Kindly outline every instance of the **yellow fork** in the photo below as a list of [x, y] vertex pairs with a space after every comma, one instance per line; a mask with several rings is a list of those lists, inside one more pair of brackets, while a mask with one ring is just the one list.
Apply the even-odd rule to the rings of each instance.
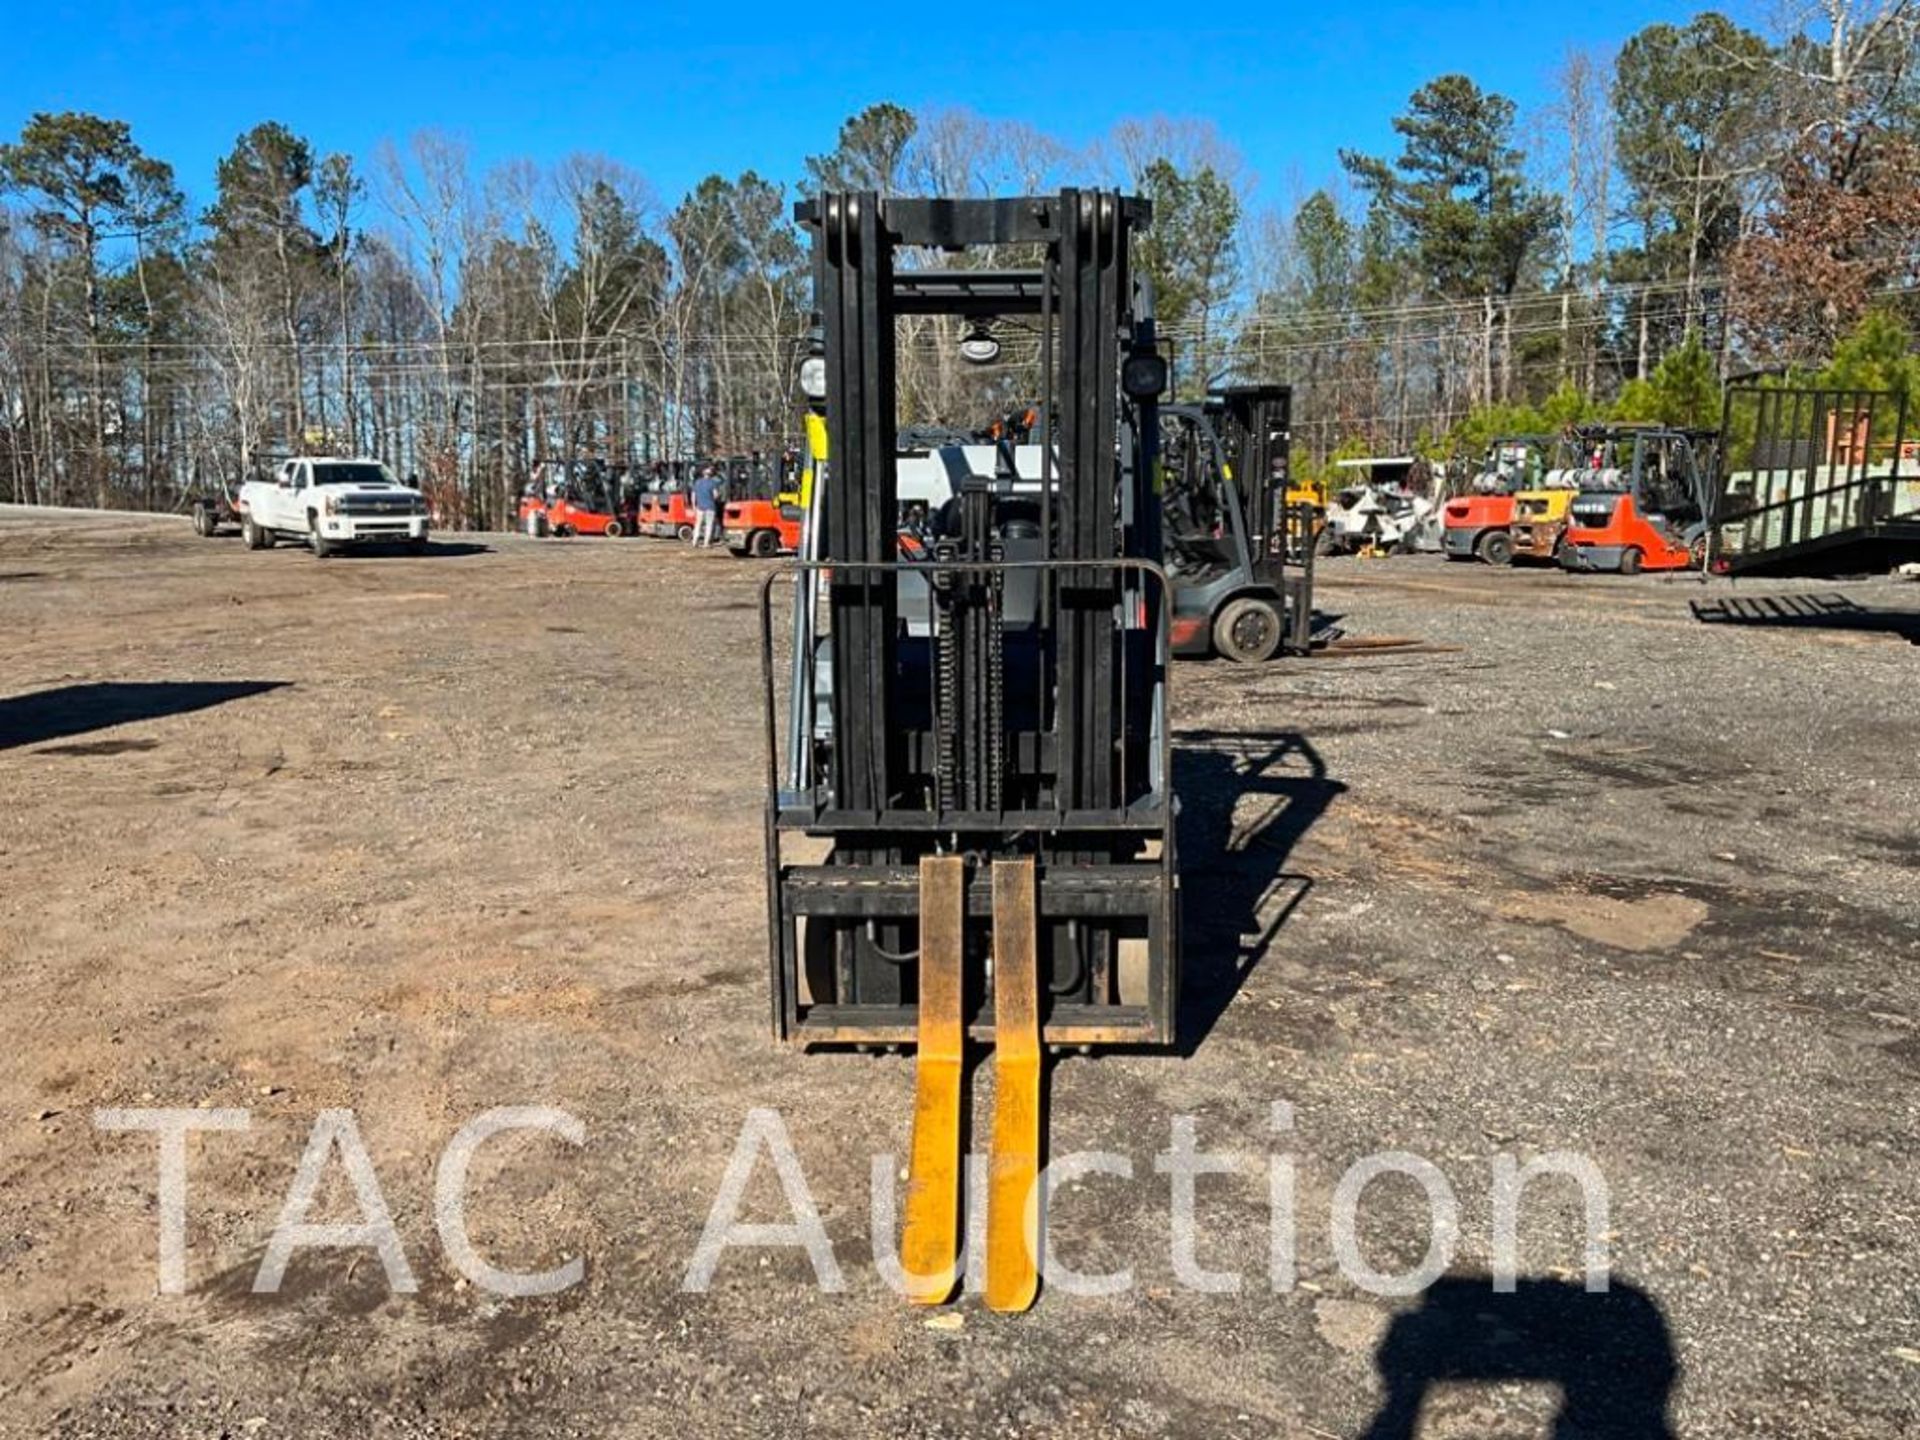
[[995, 1312], [1022, 1312], [1033, 1304], [1038, 1288], [1038, 1176], [1041, 1139], [1041, 1050], [1039, 1016], [1035, 863], [1031, 858], [992, 863], [996, 1105], [989, 1173], [986, 1305]]
[[916, 1304], [941, 1304], [954, 1292], [959, 1244], [960, 1140], [964, 1034], [962, 1012], [965, 903], [965, 860], [957, 856], [932, 856], [920, 860], [920, 913], [919, 994], [915, 1106], [901, 1255], [909, 1296]]

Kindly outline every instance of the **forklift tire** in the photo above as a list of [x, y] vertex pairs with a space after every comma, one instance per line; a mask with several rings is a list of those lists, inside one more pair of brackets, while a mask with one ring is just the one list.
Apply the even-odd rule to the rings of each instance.
[[199, 503], [193, 510], [193, 527], [196, 533], [203, 538], [212, 538], [216, 533], [217, 521], [210, 506]]
[[1227, 603], [1216, 615], [1213, 626], [1213, 646], [1221, 656], [1237, 663], [1256, 664], [1271, 660], [1280, 651], [1285, 629], [1282, 617], [1271, 601], [1253, 596], [1242, 596]]
[[767, 530], [760, 530], [753, 533], [749, 542], [749, 549], [755, 558], [767, 559], [775, 557], [780, 550], [779, 537], [775, 531]]
[[683, 542], [690, 542], [694, 537], [694, 526], [687, 524], [681, 524], [674, 533], [676, 538]]
[[571, 538], [575, 533], [574, 527], [569, 524], [562, 523], [553, 527], [552, 534], [557, 538]]
[[603, 533], [607, 538], [614, 539], [621, 538], [625, 533], [624, 528], [616, 518], [608, 521]]
[[528, 514], [525, 524], [526, 532], [530, 538], [543, 539], [548, 536], [548, 521], [544, 512], [535, 511]]
[[1619, 565], [1619, 573], [1628, 576], [1636, 575], [1641, 572], [1642, 552], [1636, 547], [1629, 547], [1622, 553]]
[[1497, 566], [1506, 566], [1512, 563], [1513, 551], [1511, 536], [1503, 530], [1490, 530], [1482, 535], [1476, 546], [1477, 553], [1486, 564]]

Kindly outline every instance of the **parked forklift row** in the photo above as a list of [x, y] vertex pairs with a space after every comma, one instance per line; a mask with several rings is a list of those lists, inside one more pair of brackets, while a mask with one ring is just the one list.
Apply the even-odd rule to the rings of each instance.
[[691, 540], [697, 524], [692, 492], [698, 476], [710, 474], [717, 480], [723, 501], [715, 529], [734, 553], [762, 558], [798, 552], [803, 458], [797, 449], [778, 453], [665, 462], [630, 471], [597, 461], [549, 462], [539, 466], [521, 496], [518, 524], [528, 535], [538, 538], [593, 535], [614, 538], [637, 535]]
[[1532, 562], [1555, 564], [1572, 571], [1632, 573], [1705, 567], [1719, 448], [1717, 431], [1648, 424], [1608, 423], [1574, 426], [1557, 436], [1519, 435], [1498, 437], [1490, 444], [1470, 492], [1447, 501], [1443, 511], [1443, 551], [1450, 560], [1479, 560], [1492, 565]]

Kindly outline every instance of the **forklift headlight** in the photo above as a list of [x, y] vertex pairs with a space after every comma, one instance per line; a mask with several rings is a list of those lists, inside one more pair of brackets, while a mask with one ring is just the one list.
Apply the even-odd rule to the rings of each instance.
[[812, 401], [824, 402], [827, 392], [827, 368], [824, 356], [810, 355], [802, 361], [799, 370], [799, 382], [804, 394]]
[[1167, 387], [1168, 367], [1164, 358], [1156, 354], [1147, 353], [1130, 356], [1123, 364], [1121, 378], [1123, 391], [1131, 398], [1139, 401], [1159, 396]]
[[970, 364], [981, 365], [989, 364], [998, 359], [1001, 351], [1000, 343], [984, 325], [977, 325], [960, 341], [959, 350], [961, 358]]

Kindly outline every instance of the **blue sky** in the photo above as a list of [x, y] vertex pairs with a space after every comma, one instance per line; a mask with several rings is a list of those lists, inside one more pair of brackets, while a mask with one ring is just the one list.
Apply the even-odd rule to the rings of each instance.
[[[667, 8], [591, 0], [507, 5], [488, 0], [442, 9], [358, 0], [279, 0], [68, 4], [13, 0], [0, 44], [0, 136], [11, 138], [33, 110], [80, 109], [128, 120], [145, 148], [172, 162], [196, 203], [210, 199], [214, 162], [240, 132], [263, 118], [282, 119], [321, 149], [368, 155], [380, 141], [434, 126], [466, 136], [479, 166], [522, 155], [547, 163], [579, 150], [604, 152], [642, 172], [669, 203], [706, 172], [751, 169], [790, 182], [806, 154], [830, 148], [840, 120], [867, 102], [967, 106], [987, 116], [1026, 120], [1077, 145], [1129, 114], [1209, 117], [1241, 152], [1269, 201], [1335, 176], [1339, 147], [1393, 150], [1389, 121], [1418, 83], [1455, 69], [1526, 104], [1541, 100], [1568, 46], [1613, 46], [1648, 21], [1682, 20], [1700, 6], [1639, 0], [1594, 0], [1568, 7], [1521, 0], [1185, 9], [1178, 4], [916, 5], [730, 3]], [[983, 17], [1040, 14], [1043, 31]]]

